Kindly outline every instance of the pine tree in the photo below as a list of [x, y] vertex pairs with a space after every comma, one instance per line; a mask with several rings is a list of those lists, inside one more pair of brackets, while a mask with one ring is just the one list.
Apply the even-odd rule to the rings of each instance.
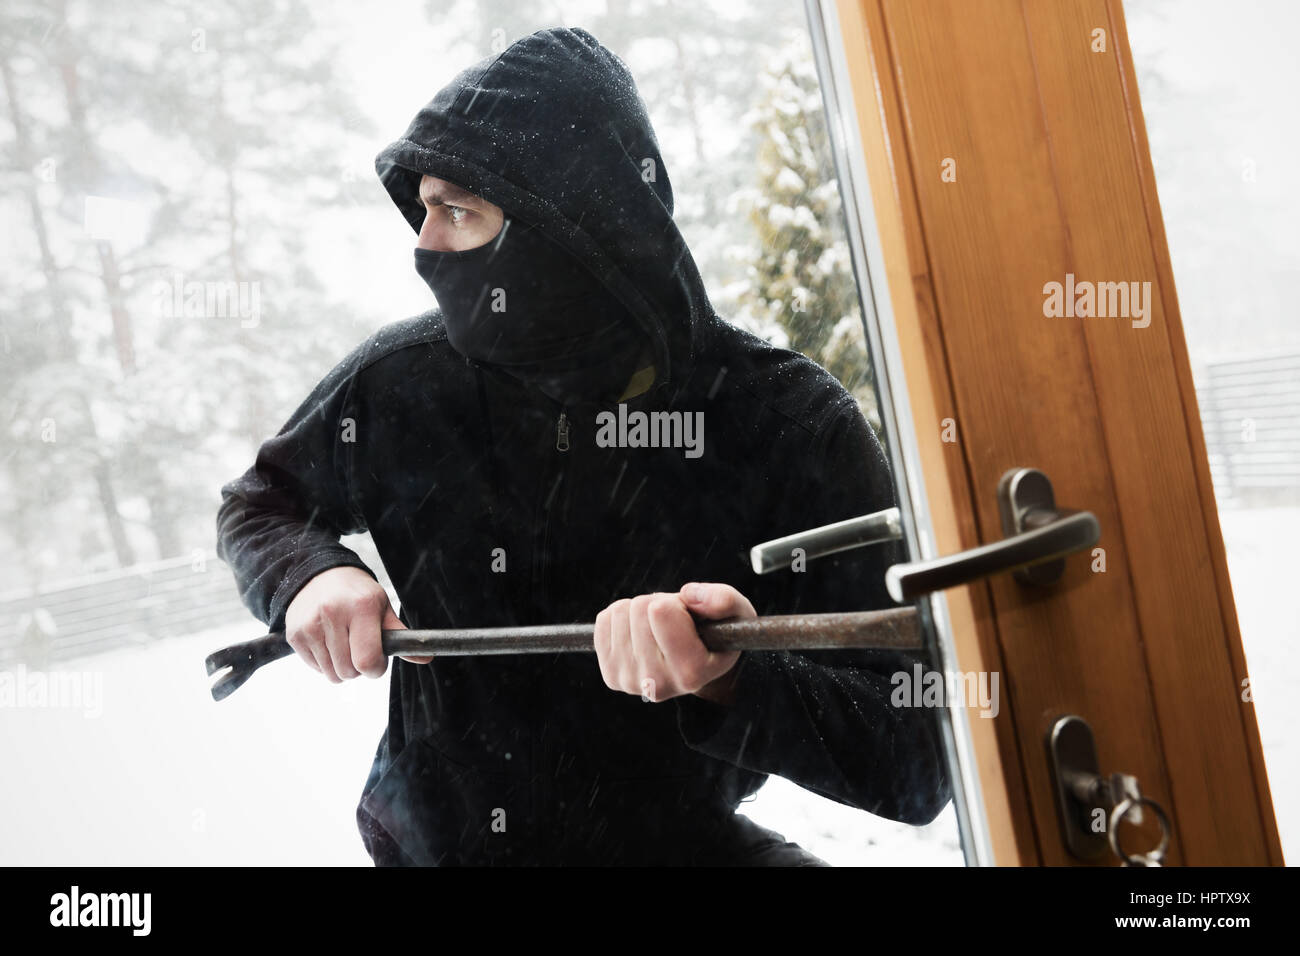
[[881, 426], [849, 249], [844, 233], [840, 196], [831, 158], [819, 83], [806, 35], [783, 47], [760, 77], [762, 99], [750, 118], [761, 139], [758, 155], [759, 187], [748, 194], [750, 218], [759, 239], [759, 250], [749, 269], [750, 291], [742, 300], [758, 333], [803, 354], [825, 367], [854, 395], [868, 420], [878, 432]]

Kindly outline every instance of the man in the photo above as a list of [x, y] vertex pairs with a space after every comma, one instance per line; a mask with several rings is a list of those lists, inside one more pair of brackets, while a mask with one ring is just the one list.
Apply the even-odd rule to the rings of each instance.
[[[913, 824], [931, 821], [950, 796], [934, 713], [890, 707], [890, 675], [913, 667], [911, 656], [874, 651], [708, 653], [696, 634], [695, 620], [888, 606], [882, 571], [899, 556], [889, 545], [814, 562], [802, 573], [754, 577], [747, 548], [766, 539], [893, 505], [889, 466], [851, 396], [820, 366], [729, 326], [713, 312], [692, 258], [672, 219], [672, 193], [650, 122], [625, 65], [582, 29], [539, 31], [458, 75], [377, 159], [378, 175], [417, 236], [416, 264], [441, 308], [376, 332], [319, 384], [245, 475], [226, 486], [218, 521], [220, 546], [252, 611], [274, 628], [285, 628], [298, 655], [332, 681], [384, 674], [380, 628], [484, 627], [596, 620], [596, 653], [394, 660], [388, 723], [356, 813], [365, 846], [377, 864], [817, 863], [817, 859], [733, 811], [772, 772], [846, 804]], [[361, 559], [337, 539], [368, 528], [400, 597], [400, 617]], [[630, 422], [646, 411], [677, 415], [653, 440]]]

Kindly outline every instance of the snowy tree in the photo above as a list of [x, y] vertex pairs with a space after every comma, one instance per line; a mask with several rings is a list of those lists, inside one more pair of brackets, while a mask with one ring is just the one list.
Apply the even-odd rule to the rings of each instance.
[[[132, 0], [107, 8], [72, 0], [17, 0], [0, 15], [0, 171], [12, 186], [3, 210], [34, 242], [18, 243], [0, 266], [9, 294], [0, 305], [0, 428], [7, 454], [0, 459], [0, 512], [7, 541], [0, 562], [14, 584], [183, 554], [212, 545], [217, 489], [289, 413], [314, 382], [357, 338], [355, 311], [330, 300], [304, 242], [324, 208], [352, 201], [339, 159], [368, 123], [335, 78], [333, 36], [320, 30], [302, 0], [218, 0], [158, 5]], [[256, 295], [257, 315], [232, 312], [234, 302], [203, 296], [196, 312], [188, 294], [162, 295], [160, 289], [191, 287]], [[115, 216], [138, 219], [139, 230], [98, 229], [96, 202]]]
[[761, 138], [758, 154], [759, 186], [741, 197], [757, 233], [759, 248], [749, 267], [750, 290], [743, 299], [757, 332], [811, 357], [837, 377], [855, 397], [875, 429], [881, 426], [850, 254], [843, 227], [842, 204], [831, 160], [820, 87], [807, 37], [801, 36], [778, 52], [760, 78], [761, 101], [750, 117]]

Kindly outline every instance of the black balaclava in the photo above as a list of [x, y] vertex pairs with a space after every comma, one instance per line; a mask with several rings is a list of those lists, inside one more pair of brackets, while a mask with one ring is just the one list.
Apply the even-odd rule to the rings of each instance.
[[615, 401], [625, 389], [647, 340], [624, 305], [574, 257], [538, 229], [507, 217], [498, 236], [481, 246], [458, 252], [415, 249], [415, 269], [430, 287], [439, 304], [451, 346], [466, 357], [498, 367], [562, 403]]

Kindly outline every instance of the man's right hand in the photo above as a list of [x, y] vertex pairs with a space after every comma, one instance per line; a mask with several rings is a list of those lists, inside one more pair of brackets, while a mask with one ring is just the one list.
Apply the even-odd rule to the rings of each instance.
[[[294, 598], [286, 611], [285, 629], [288, 643], [303, 661], [335, 684], [364, 674], [372, 679], [382, 677], [387, 668], [387, 659], [382, 650], [381, 630], [406, 629], [390, 605], [386, 591], [371, 575], [357, 567], [341, 566], [326, 570], [310, 579]], [[419, 664], [429, 663], [432, 657], [402, 657], [407, 661]]]

